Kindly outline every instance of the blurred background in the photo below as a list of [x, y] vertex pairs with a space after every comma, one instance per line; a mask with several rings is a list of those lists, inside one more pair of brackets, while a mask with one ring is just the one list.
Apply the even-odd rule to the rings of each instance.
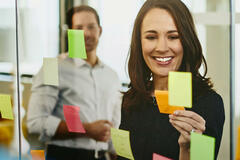
[[[97, 52], [100, 59], [111, 67], [117, 72], [122, 84], [122, 90], [126, 90], [126, 87], [129, 81], [125, 64], [129, 48], [133, 24], [137, 13], [145, 0], [18, 0], [17, 5], [18, 17], [16, 15], [16, 0], [0, 0], [0, 94], [11, 94], [14, 114], [14, 121], [10, 120], [0, 119], [0, 144], [8, 153], [9, 157], [18, 159], [20, 155], [26, 159], [31, 159], [30, 153], [30, 149], [44, 149], [44, 145], [39, 142], [36, 135], [28, 135], [26, 127], [25, 119], [30, 93], [32, 78], [38, 71], [42, 65], [43, 57], [56, 57], [61, 53], [66, 52], [66, 34], [67, 28], [65, 16], [67, 10], [73, 6], [83, 4], [87, 4], [95, 8], [98, 12], [103, 30]], [[237, 138], [237, 128], [240, 123], [240, 61], [240, 45], [238, 44], [240, 41], [240, 0], [181, 0], [188, 6], [194, 17], [199, 38], [201, 42], [208, 66], [208, 75], [214, 83], [214, 87], [218, 93], [222, 96], [224, 101], [226, 118], [221, 146], [218, 158], [220, 160], [235, 159], [235, 155]], [[18, 85], [16, 76], [17, 66], [19, 70], [20, 83]], [[16, 65], [17, 50], [19, 57], [19, 66]], [[19, 129], [18, 117], [20, 120], [21, 127]], [[16, 21], [18, 19], [18, 27], [16, 27]], [[19, 95], [16, 88], [19, 88]], [[18, 37], [15, 36], [18, 32]]]

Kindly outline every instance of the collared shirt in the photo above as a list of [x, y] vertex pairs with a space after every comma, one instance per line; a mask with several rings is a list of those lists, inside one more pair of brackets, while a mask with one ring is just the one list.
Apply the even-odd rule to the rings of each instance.
[[85, 61], [80, 59], [73, 59], [67, 58], [63, 60], [59, 60], [59, 86], [43, 85], [43, 72], [41, 68], [40, 72], [34, 77], [34, 82], [32, 88], [32, 94], [29, 102], [29, 106], [27, 116], [27, 125], [29, 133], [36, 133], [40, 134], [40, 140], [52, 144], [65, 147], [89, 149], [102, 150], [108, 150], [108, 144], [103, 142], [97, 142], [93, 139], [87, 137], [83, 137], [75, 139], [57, 140], [50, 139], [54, 136], [59, 124], [61, 120], [64, 120], [63, 105], [71, 105], [80, 107], [80, 118], [82, 122], [93, 122], [97, 120], [108, 120], [113, 123], [114, 127], [118, 128], [120, 123], [121, 111], [121, 103], [120, 82], [116, 73], [111, 69], [100, 61], [93, 67]]

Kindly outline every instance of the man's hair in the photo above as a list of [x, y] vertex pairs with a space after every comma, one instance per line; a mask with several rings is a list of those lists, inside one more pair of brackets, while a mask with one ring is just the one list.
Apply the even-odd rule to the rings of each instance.
[[66, 21], [69, 28], [72, 29], [72, 18], [75, 13], [86, 11], [84, 12], [90, 12], [94, 14], [96, 18], [98, 24], [100, 27], [100, 21], [99, 16], [96, 10], [93, 8], [89, 6], [85, 5], [81, 5], [81, 6], [74, 7], [72, 8], [67, 12]]

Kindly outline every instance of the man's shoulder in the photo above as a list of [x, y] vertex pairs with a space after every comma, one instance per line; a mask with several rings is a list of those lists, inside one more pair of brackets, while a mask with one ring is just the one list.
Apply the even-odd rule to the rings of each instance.
[[67, 57], [63, 59], [58, 57], [58, 65], [60, 69], [64, 69], [71, 68], [74, 66], [74, 63], [72, 59], [68, 57]]
[[112, 68], [109, 66], [103, 63], [102, 66], [103, 64], [104, 70], [106, 73], [107, 74], [110, 76], [114, 77], [115, 78], [119, 79], [118, 76], [117, 72]]

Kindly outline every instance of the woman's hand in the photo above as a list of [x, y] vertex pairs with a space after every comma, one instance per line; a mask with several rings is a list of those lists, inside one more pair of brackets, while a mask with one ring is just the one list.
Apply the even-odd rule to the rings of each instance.
[[178, 140], [178, 141], [180, 148], [181, 149], [185, 150], [189, 150], [190, 146], [190, 136], [191, 132], [194, 132], [202, 134], [205, 130], [205, 121], [201, 116], [196, 113], [192, 111], [182, 110], [177, 110], [179, 111], [175, 111], [172, 115], [169, 115], [169, 120], [172, 125], [180, 132], [180, 136]]

